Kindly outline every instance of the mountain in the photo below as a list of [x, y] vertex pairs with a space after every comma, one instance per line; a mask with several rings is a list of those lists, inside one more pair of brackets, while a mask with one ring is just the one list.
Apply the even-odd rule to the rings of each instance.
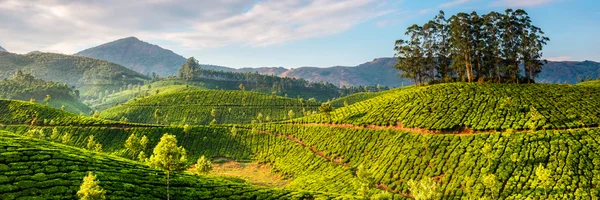
[[540, 75], [536, 78], [536, 82], [553, 83], [564, 83], [565, 81], [572, 84], [580, 82], [581, 80], [590, 79], [596, 79], [600, 78], [600, 63], [586, 60], [582, 62], [578, 61], [570, 61], [548, 62], [544, 67]]
[[7, 52], [7, 50], [0, 46], [0, 52]]
[[[398, 77], [402, 73], [393, 67], [397, 62], [396, 58], [377, 58], [370, 62], [367, 62], [354, 67], [346, 67], [338, 66], [326, 68], [308, 67], [302, 67], [294, 69], [276, 68], [246, 68], [240, 69], [237, 71], [256, 72], [263, 74], [268, 74], [286, 77], [300, 78], [315, 82], [323, 81], [332, 83], [336, 85], [343, 86], [374, 85], [379, 84], [385, 86], [396, 87], [413, 84], [410, 80]], [[537, 82], [546, 83], [563, 83], [565, 82], [573, 84], [581, 81], [578, 79], [596, 79], [600, 77], [600, 63], [592, 61], [563, 61], [557, 62], [553, 61], [549, 61], [544, 67], [542, 71], [536, 79]]]
[[[398, 87], [413, 84], [409, 79], [399, 78], [401, 72], [393, 68], [396, 62], [396, 58], [386, 57], [377, 59], [355, 66], [336, 66], [324, 68], [307, 66], [291, 69], [280, 67], [267, 67], [234, 69], [229, 67], [214, 65], [199, 65], [203, 69], [230, 72], [256, 72], [262, 74], [305, 79], [312, 82], [328, 82], [338, 86], [382, 85], [383, 86]], [[127, 37], [79, 52], [77, 55], [100, 59], [119, 64], [141, 73], [146, 74], [154, 72], [162, 76], [175, 75], [182, 64], [186, 62], [186, 58], [159, 46], [142, 41], [134, 37]], [[578, 83], [578, 76], [584, 79], [588, 76], [593, 79], [600, 77], [600, 63], [589, 61], [580, 62], [573, 61], [549, 62], [537, 79], [538, 82], [559, 82]]]
[[[154, 72], [162, 76], [166, 76], [170, 74], [175, 75], [182, 64], [186, 63], [186, 58], [180, 55], [176, 54], [172, 51], [153, 44], [142, 41], [135, 37], [128, 37], [87, 49], [77, 53], [74, 55], [100, 59], [119, 64], [143, 74], [149, 74]], [[202, 68], [228, 71], [228, 69], [223, 69], [219, 66], [205, 65]]]
[[34, 77], [49, 81], [63, 83], [80, 88], [84, 87], [87, 89], [82, 91], [82, 97], [86, 95], [86, 92], [94, 92], [88, 89], [117, 90], [124, 85], [131, 84], [140, 84], [149, 78], [145, 76], [120, 65], [102, 60], [79, 56], [75, 56], [51, 53], [40, 53], [23, 55], [6, 52], [0, 52], [0, 79], [4, 79], [13, 76], [19, 69], [25, 73], [31, 73]]

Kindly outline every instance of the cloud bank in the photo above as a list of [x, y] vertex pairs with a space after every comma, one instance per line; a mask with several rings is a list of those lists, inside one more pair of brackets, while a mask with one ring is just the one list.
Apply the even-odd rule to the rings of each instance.
[[128, 36], [136, 36], [144, 40], [170, 40], [183, 47], [194, 48], [218, 47], [233, 44], [256, 46], [272, 45], [300, 39], [326, 36], [346, 31], [356, 25], [391, 12], [379, 0], [268, 0], [257, 2], [253, 0], [227, 0], [219, 1], [177, 0], [173, 1], [161, 0], [138, 1], [128, 0], [107, 0], [87, 1], [65, 0], [33, 0], [29, 1], [13, 0], [0, 0], [0, 45], [19, 53], [35, 50], [65, 53], [74, 53], [85, 48]]

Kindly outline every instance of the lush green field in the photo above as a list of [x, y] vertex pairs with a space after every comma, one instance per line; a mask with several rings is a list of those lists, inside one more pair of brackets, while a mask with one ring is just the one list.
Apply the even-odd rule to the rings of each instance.
[[[380, 96], [356, 103], [348, 107], [338, 109], [331, 113], [331, 122], [341, 124], [366, 125], [378, 125], [382, 126], [397, 125], [410, 128], [414, 127], [435, 130], [461, 130], [465, 128], [476, 130], [495, 130], [518, 129], [553, 129], [597, 126], [600, 122], [600, 88], [569, 85], [539, 84], [483, 84], [453, 83], [394, 90]], [[329, 117], [323, 114], [308, 116], [294, 121], [301, 123], [324, 123], [330, 121]]]
[[[407, 180], [419, 180], [423, 177], [434, 177], [439, 181], [444, 199], [477, 197], [517, 199], [533, 198], [548, 199], [589, 199], [600, 195], [598, 184], [600, 180], [600, 153], [600, 144], [598, 140], [600, 133], [599, 128], [566, 130], [508, 133], [483, 133], [463, 136], [449, 135], [427, 135], [391, 130], [374, 130], [363, 128], [340, 128], [321, 126], [271, 125], [256, 128], [260, 130], [289, 135], [322, 152], [329, 157], [340, 159], [343, 163], [353, 167], [363, 165], [370, 172], [375, 183], [397, 192], [409, 193]], [[550, 185], [545, 196], [543, 186], [538, 180], [534, 169], [540, 165], [552, 171]], [[484, 179], [488, 174], [495, 174], [496, 184], [486, 185]]]
[[[126, 118], [131, 122], [156, 124], [155, 111], [159, 110], [159, 122], [170, 126], [157, 126], [121, 123], [79, 116], [44, 106], [17, 101], [0, 101], [0, 122], [14, 125], [0, 126], [1, 129], [23, 135], [38, 133], [36, 137], [55, 142], [65, 135], [71, 135], [71, 140], [65, 144], [75, 147], [86, 147], [88, 137], [93, 135], [106, 154], [123, 158], [132, 158], [131, 152], [123, 146], [130, 134], [149, 137], [149, 142], [145, 154], [149, 154], [164, 133], [175, 134], [181, 145], [188, 150], [188, 160], [193, 161], [201, 156], [218, 159], [222, 158], [266, 164], [288, 179], [282, 190], [267, 191], [311, 191], [374, 198], [386, 191], [394, 194], [394, 199], [402, 199], [413, 194], [408, 184], [409, 180], [432, 178], [438, 183], [439, 199], [470, 199], [476, 198], [497, 199], [591, 199], [600, 195], [600, 153], [600, 136], [598, 103], [600, 88], [589, 86], [536, 84], [532, 85], [452, 83], [400, 89], [372, 94], [367, 93], [354, 95], [336, 101], [357, 101], [331, 113], [333, 124], [323, 123], [330, 121], [324, 113], [302, 117], [302, 110], [318, 111], [320, 103], [250, 92], [191, 89], [179, 88], [131, 101], [103, 112], [101, 116], [116, 120]], [[30, 116], [36, 115], [48, 120], [53, 119], [55, 126], [37, 122], [32, 127]], [[218, 124], [183, 128], [183, 124], [195, 124], [190, 118], [203, 117], [196, 124], [207, 124], [214, 118]], [[543, 183], [537, 170], [541, 166], [550, 173], [548, 181]], [[427, 130], [452, 130], [459, 134], [426, 134]], [[297, 124], [289, 124], [288, 110], [293, 110], [295, 114]], [[404, 127], [386, 127], [401, 122]], [[263, 115], [260, 122], [257, 118], [259, 112]], [[406, 127], [417, 127], [423, 129], [403, 129]], [[471, 128], [473, 132], [456, 128]], [[271, 122], [266, 121], [266, 116], [270, 116]]]
[[194, 83], [189, 84], [184, 81], [180, 80], [163, 80], [144, 85], [133, 85], [130, 87], [124, 87], [125, 89], [119, 91], [111, 94], [105, 94], [103, 98], [99, 99], [94, 99], [86, 100], [85, 103], [91, 104], [91, 108], [96, 109], [94, 110], [102, 111], [134, 99], [138, 98], [142, 98], [155, 95], [160, 94], [176, 92], [183, 91], [189, 89], [203, 89], [202, 87], [192, 84]]
[[[122, 118], [127, 118], [130, 122], [147, 123], [173, 124], [177, 125], [191, 124], [210, 124], [214, 118], [216, 124], [251, 123], [254, 119], [258, 122], [263, 121], [277, 121], [290, 119], [290, 109], [294, 113], [293, 117], [300, 117], [318, 110], [319, 102], [287, 98], [254, 92], [225, 90], [205, 90], [189, 89], [184, 91], [172, 92], [150, 96], [145, 98], [137, 99], [101, 112], [101, 117], [107, 119], [118, 120]], [[158, 111], [159, 115], [157, 119], [155, 114]]]
[[[5, 131], [0, 131], [0, 194], [0, 199], [74, 199], [84, 176], [90, 171], [96, 174], [102, 188], [106, 190], [106, 199], [165, 199], [167, 194], [165, 176], [163, 172], [146, 166], [140, 163], [113, 156], [91, 152], [63, 145], [16, 135]], [[170, 195], [175, 199], [315, 199], [332, 199], [339, 195], [264, 188], [231, 182], [224, 179], [204, 177], [185, 173], [176, 173], [171, 176]]]
[[42, 105], [22, 101], [4, 100], [0, 100], [0, 124], [16, 124], [39, 125], [103, 125], [118, 124], [118, 122], [110, 121], [89, 117], [78, 115], [57, 109]]
[[[88, 136], [93, 135], [95, 140], [102, 145], [103, 151], [109, 154], [131, 158], [131, 154], [123, 145], [130, 134], [135, 134], [140, 137], [145, 134], [149, 139], [148, 148], [145, 155], [150, 155], [163, 133], [175, 134], [180, 143], [188, 152], [188, 160], [194, 161], [202, 155], [210, 157], [224, 157], [236, 160], [253, 160], [272, 165], [275, 170], [291, 180], [284, 188], [298, 190], [318, 191], [322, 192], [339, 193], [350, 195], [363, 195], [358, 190], [364, 183], [355, 176], [352, 168], [338, 164], [312, 151], [310, 147], [306, 147], [288, 138], [242, 128], [238, 128], [234, 135], [229, 127], [192, 127], [189, 133], [185, 133], [183, 128], [171, 127], [152, 127], [124, 128], [102, 127], [79, 127], [69, 126], [47, 127], [15, 126], [5, 126], [1, 129], [26, 135], [32, 130], [41, 130], [46, 136], [46, 140], [59, 141], [50, 137], [52, 132], [56, 131], [56, 138], [60, 138], [67, 133], [72, 139], [66, 144], [77, 147], [86, 147]], [[381, 191], [373, 189], [372, 193], [376, 194]]]
[[395, 90], [386, 90], [388, 91], [374, 92], [361, 92], [352, 94], [339, 98], [337, 98], [331, 101], [332, 106], [336, 108], [344, 107], [346, 104], [349, 105], [369, 99], [386, 94]]

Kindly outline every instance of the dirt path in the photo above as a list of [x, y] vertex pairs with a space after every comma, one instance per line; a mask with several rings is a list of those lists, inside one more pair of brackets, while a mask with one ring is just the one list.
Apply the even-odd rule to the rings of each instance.
[[[507, 130], [483, 130], [479, 131], [473, 130], [468, 127], [462, 127], [455, 130], [431, 130], [424, 128], [410, 128], [404, 127], [400, 122], [395, 126], [384, 126], [372, 125], [358, 126], [350, 124], [340, 124], [318, 123], [301, 123], [297, 124], [293, 123], [285, 123], [286, 125], [309, 126], [331, 127], [344, 128], [359, 129], [382, 130], [396, 130], [414, 133], [425, 134], [441, 135], [448, 134], [446, 135], [467, 136], [476, 134], [487, 133], [507, 133]], [[595, 125], [591, 126], [583, 126], [579, 128], [564, 128], [542, 129], [538, 130], [558, 130], [562, 131], [573, 130], [587, 129], [594, 128], [600, 128], [600, 125]], [[523, 130], [511, 130], [515, 133], [526, 132], [530, 130], [525, 129]]]

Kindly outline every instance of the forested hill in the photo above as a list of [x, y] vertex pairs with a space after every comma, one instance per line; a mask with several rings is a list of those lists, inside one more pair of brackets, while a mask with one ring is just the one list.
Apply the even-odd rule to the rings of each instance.
[[[128, 37], [87, 49], [77, 53], [75, 55], [83, 56], [100, 59], [119, 64], [143, 74], [150, 74], [153, 72], [163, 76], [176, 73], [180, 66], [186, 62], [186, 58], [162, 47], [142, 41], [135, 37]], [[202, 68], [209, 69], [230, 71], [228, 69], [217, 66], [207, 65]]]
[[5, 52], [0, 52], [0, 79], [11, 77], [19, 70], [25, 73], [30, 73], [37, 78], [50, 81], [65, 83], [71, 86], [81, 87], [91, 85], [110, 85], [133, 84], [144, 83], [142, 82], [148, 78], [141, 74], [116, 64], [101, 60], [84, 57], [50, 53], [41, 53], [21, 55]]
[[18, 71], [15, 75], [7, 79], [0, 80], [0, 99], [6, 98], [7, 99], [29, 101], [47, 105], [56, 108], [63, 109], [70, 112], [78, 114], [82, 113], [87, 114], [92, 110], [87, 106], [79, 101], [79, 91], [70, 87], [65, 84], [37, 79], [30, 74], [26, 74]]

